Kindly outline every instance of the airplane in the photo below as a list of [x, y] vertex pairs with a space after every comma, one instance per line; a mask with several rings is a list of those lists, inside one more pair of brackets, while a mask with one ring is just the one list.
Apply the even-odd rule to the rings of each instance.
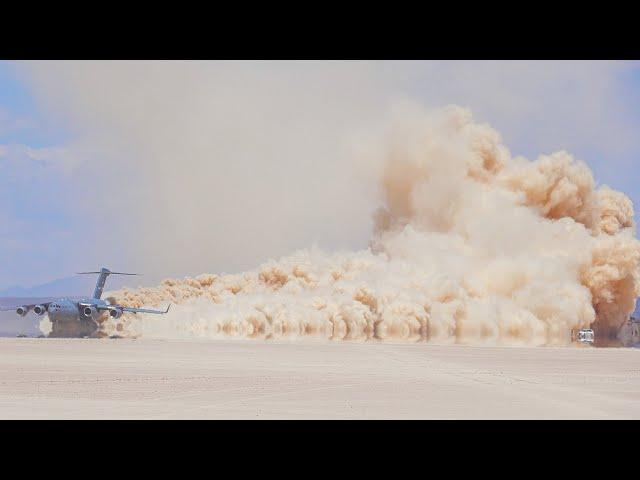
[[99, 329], [99, 319], [108, 312], [111, 317], [116, 319], [121, 317], [124, 312], [132, 313], [167, 314], [171, 305], [168, 305], [166, 310], [155, 310], [135, 308], [118, 305], [110, 304], [101, 298], [106, 281], [109, 275], [138, 275], [129, 273], [113, 272], [103, 266], [99, 272], [80, 272], [81, 275], [94, 274], [99, 275], [92, 298], [74, 298], [70, 297], [45, 299], [43, 303], [23, 305], [7, 308], [0, 308], [0, 311], [15, 310], [17, 314], [23, 317], [31, 310], [37, 315], [41, 316], [47, 313], [52, 324], [52, 330], [49, 337], [90, 336], [96, 334]]

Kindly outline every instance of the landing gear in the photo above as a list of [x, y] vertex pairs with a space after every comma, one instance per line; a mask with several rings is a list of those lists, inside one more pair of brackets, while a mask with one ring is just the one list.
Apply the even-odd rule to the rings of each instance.
[[50, 338], [90, 338], [96, 335], [98, 331], [98, 324], [91, 319], [81, 319], [83, 320], [67, 321], [52, 321], [52, 329], [48, 336]]

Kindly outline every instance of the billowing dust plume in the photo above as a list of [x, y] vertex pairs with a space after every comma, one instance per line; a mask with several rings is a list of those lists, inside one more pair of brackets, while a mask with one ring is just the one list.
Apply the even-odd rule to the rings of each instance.
[[[234, 275], [203, 274], [195, 278], [165, 280], [159, 287], [111, 292], [112, 300], [136, 307], [176, 304], [167, 316], [142, 315], [103, 320], [102, 332], [124, 336], [187, 337], [241, 336], [255, 338], [277, 338], [313, 336], [335, 339], [399, 339], [465, 343], [568, 344], [571, 330], [592, 326], [599, 338], [614, 337], [633, 309], [639, 292], [640, 245], [634, 236], [633, 205], [626, 196], [605, 186], [597, 188], [589, 167], [563, 151], [541, 156], [533, 161], [511, 155], [497, 131], [485, 124], [474, 123], [470, 111], [454, 106], [433, 112], [407, 107], [392, 122], [389, 134], [378, 146], [368, 145], [368, 164], [379, 182], [382, 206], [374, 213], [375, 227], [368, 250], [346, 253], [327, 253], [314, 249], [300, 251], [278, 261], [271, 261], [250, 272]], [[257, 230], [254, 241], [261, 241]]]

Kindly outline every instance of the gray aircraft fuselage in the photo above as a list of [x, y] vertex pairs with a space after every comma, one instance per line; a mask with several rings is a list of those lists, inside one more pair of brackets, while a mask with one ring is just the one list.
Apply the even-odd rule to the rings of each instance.
[[81, 305], [82, 304], [89, 304], [102, 307], [106, 307], [108, 303], [102, 299], [94, 298], [83, 298], [79, 299], [61, 298], [62, 299], [52, 301], [48, 306], [47, 311], [49, 319], [52, 324], [52, 330], [50, 336], [87, 336], [95, 334], [99, 328], [98, 320], [102, 317], [108, 315], [108, 311]]

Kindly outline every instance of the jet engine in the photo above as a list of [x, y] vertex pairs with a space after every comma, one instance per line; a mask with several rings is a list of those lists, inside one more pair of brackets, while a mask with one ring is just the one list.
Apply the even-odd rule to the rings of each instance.
[[83, 308], [83, 314], [85, 317], [90, 318], [94, 317], [97, 313], [97, 309], [93, 306], [87, 306]]
[[28, 313], [29, 309], [29, 307], [27, 306], [20, 306], [16, 309], [16, 313], [21, 316], [23, 317]]
[[36, 305], [33, 310], [36, 314], [41, 316], [42, 315], [47, 311], [46, 307], [43, 305]]
[[112, 318], [117, 319], [121, 317], [123, 313], [122, 309], [117, 308], [115, 309], [111, 309], [109, 313]]

